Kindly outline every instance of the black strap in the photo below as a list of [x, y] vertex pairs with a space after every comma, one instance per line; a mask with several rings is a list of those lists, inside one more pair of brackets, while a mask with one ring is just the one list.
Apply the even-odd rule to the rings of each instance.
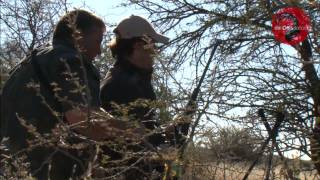
[[54, 105], [55, 103], [56, 108], [58, 108], [58, 111], [62, 111], [62, 109], [61, 105], [56, 97], [52, 87], [49, 82], [45, 75], [43, 73], [37, 60], [37, 53], [40, 51], [36, 49], [34, 49], [33, 51], [32, 49], [30, 61], [32, 65], [36, 76], [39, 81], [41, 87], [43, 87], [48, 90], [48, 91], [52, 96], [54, 100]]

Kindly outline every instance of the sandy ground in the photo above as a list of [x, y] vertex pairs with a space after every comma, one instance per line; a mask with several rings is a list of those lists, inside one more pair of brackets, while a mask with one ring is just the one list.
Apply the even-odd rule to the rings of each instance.
[[[207, 164], [195, 164], [188, 166], [185, 174], [182, 179], [185, 180], [242, 180], [249, 167], [249, 164], [241, 164], [239, 163], [235, 164], [231, 164], [221, 163], [218, 165], [214, 163], [209, 163]], [[297, 167], [294, 172], [295, 173], [294, 177], [301, 180], [320, 180], [320, 177], [315, 170], [313, 171], [300, 171]], [[265, 167], [258, 166], [253, 169], [248, 178], [248, 180], [264, 180], [266, 175]], [[285, 175], [283, 168], [279, 167], [273, 168], [274, 169], [270, 175], [269, 174], [269, 179], [285, 180], [288, 179]]]

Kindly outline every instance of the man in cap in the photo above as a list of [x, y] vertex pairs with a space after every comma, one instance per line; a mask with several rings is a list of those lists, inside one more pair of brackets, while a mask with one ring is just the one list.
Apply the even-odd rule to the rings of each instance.
[[[101, 85], [101, 95], [100, 93], [102, 107], [107, 111], [114, 115], [121, 117], [125, 116], [131, 120], [135, 120], [141, 124], [148, 132], [156, 130], [160, 125], [154, 118], [154, 114], [153, 110], [150, 106], [150, 102], [156, 100], [156, 96], [151, 82], [154, 62], [154, 57], [157, 52], [155, 47], [155, 43], [168, 43], [169, 38], [157, 33], [149, 22], [145, 18], [133, 15], [122, 20], [113, 31], [116, 37], [109, 44], [112, 54], [116, 61], [113, 66], [107, 74]], [[125, 177], [133, 179], [143, 179], [149, 176], [142, 172], [151, 172], [155, 169], [162, 174], [163, 166], [156, 163], [157, 165], [148, 162], [138, 164], [140, 170], [129, 169]], [[155, 148], [164, 142], [164, 138], [161, 133], [151, 133], [143, 140], [144, 142], [138, 145], [126, 149], [134, 149], [133, 152]], [[115, 151], [109, 148], [104, 149], [112, 159], [119, 159], [124, 157], [124, 154]]]

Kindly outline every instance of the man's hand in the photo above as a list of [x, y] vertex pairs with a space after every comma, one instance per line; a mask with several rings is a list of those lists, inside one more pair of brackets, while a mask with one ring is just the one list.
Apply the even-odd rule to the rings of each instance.
[[70, 128], [75, 130], [78, 133], [90, 138], [98, 141], [107, 140], [114, 140], [118, 138], [124, 138], [128, 139], [135, 140], [142, 138], [145, 134], [145, 130], [142, 125], [141, 125], [136, 122], [132, 122], [124, 120], [118, 120], [108, 113], [104, 111], [97, 111], [91, 112], [90, 120], [87, 119], [87, 115], [86, 111], [72, 110], [65, 113], [66, 120], [70, 126]]
[[179, 116], [175, 118], [172, 123], [170, 123], [167, 127], [166, 126], [164, 131], [166, 136], [167, 141], [171, 142], [169, 143], [178, 145], [183, 142], [182, 139], [185, 139], [185, 136], [187, 136], [188, 130], [188, 128], [191, 122], [191, 117], [189, 116]]

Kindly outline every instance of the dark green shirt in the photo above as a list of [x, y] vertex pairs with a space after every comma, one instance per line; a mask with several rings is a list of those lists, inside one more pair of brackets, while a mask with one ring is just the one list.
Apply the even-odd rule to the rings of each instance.
[[[100, 107], [99, 96], [99, 87], [100, 79], [98, 71], [93, 65], [91, 61], [83, 57], [73, 48], [66, 43], [60, 41], [55, 41], [52, 46], [41, 49], [37, 53], [35, 57], [36, 64], [41, 73], [39, 78], [31, 61], [24, 61], [16, 67], [14, 69], [4, 86], [2, 93], [1, 108], [1, 131], [2, 137], [9, 137], [8, 146], [10, 151], [14, 153], [28, 147], [27, 140], [34, 138], [19, 121], [18, 117], [22, 118], [26, 123], [34, 126], [40, 134], [50, 133], [59, 121], [63, 121], [63, 113], [76, 107]], [[52, 152], [51, 148], [45, 148], [40, 145], [40, 150], [36, 149], [29, 154], [29, 158], [31, 162], [31, 171], [39, 168], [41, 164]], [[45, 79], [52, 87], [47, 87], [39, 79]], [[62, 166], [60, 168], [66, 174], [70, 173], [66, 167]], [[40, 178], [44, 177], [45, 171], [38, 173]], [[52, 167], [54, 172], [58, 174], [59, 168]], [[64, 164], [68, 164], [66, 159], [60, 157]], [[63, 175], [53, 179], [68, 177]]]

